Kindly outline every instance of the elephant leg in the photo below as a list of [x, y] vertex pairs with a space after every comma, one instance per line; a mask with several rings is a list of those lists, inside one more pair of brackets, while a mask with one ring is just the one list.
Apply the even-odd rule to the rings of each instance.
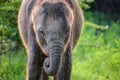
[[35, 42], [35, 41], [32, 43], [31, 43], [28, 54], [28, 62], [27, 75], [27, 80], [39, 80], [41, 76], [42, 72], [42, 68], [45, 57], [46, 56], [42, 55], [41, 50], [39, 50], [39, 48]]
[[34, 46], [32, 51], [31, 49], [28, 55], [28, 62], [27, 75], [27, 80], [39, 80], [40, 78], [41, 73], [42, 75], [42, 67], [44, 59], [44, 56], [41, 55], [38, 49]]
[[62, 57], [61, 65], [59, 71], [54, 78], [54, 80], [70, 80], [71, 76], [72, 60], [72, 55], [71, 48], [69, 47]]
[[39, 73], [42, 73], [38, 71], [41, 71], [39, 70], [40, 68], [39, 61], [37, 60], [39, 60], [38, 56], [33, 53], [29, 53], [28, 56], [28, 64], [27, 77], [28, 77], [27, 80], [38, 80], [39, 78]]

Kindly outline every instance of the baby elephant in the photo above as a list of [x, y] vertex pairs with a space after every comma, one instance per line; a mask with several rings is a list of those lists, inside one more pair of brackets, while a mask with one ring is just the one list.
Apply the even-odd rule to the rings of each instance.
[[27, 50], [28, 55], [27, 72], [27, 76], [26, 80], [48, 80], [49, 78], [47, 77], [52, 76], [53, 76], [53, 79], [56, 80], [70, 80], [71, 75], [72, 61], [72, 51], [74, 48], [79, 38], [81, 31], [83, 23], [83, 15], [81, 10], [76, 0], [23, 0], [19, 11], [18, 20], [18, 26], [20, 35], [24, 45]]

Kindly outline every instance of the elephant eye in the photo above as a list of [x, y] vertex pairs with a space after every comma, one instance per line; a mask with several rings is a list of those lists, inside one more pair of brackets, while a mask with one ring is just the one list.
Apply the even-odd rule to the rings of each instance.
[[44, 30], [40, 28], [39, 30], [39, 34], [43, 37], [45, 36]]

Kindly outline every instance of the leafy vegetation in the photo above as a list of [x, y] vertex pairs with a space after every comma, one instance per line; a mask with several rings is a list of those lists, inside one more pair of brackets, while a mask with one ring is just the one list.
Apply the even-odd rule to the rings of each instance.
[[0, 54], [4, 54], [9, 51], [11, 50], [15, 50], [18, 49], [19, 46], [17, 45], [20, 45], [20, 40], [17, 27], [17, 20], [18, 8], [20, 4], [20, 0], [13, 0], [10, 2], [9, 2], [10, 0], [1, 0], [0, 3]]
[[[72, 76], [72, 80], [119, 80], [120, 78], [120, 34], [120, 29], [119, 27], [120, 23], [112, 20], [108, 16], [101, 13], [93, 12], [89, 11], [85, 11], [85, 22], [81, 37], [79, 41], [78, 40], [78, 44], [73, 52], [73, 63]], [[17, 19], [18, 7], [20, 3], [20, 0], [12, 0], [12, 2], [11, 3], [7, 2], [5, 2], [2, 0], [3, 2], [0, 2], [0, 49], [0, 80], [25, 80], [26, 73], [26, 69], [27, 55], [25, 50], [21, 44], [20, 39], [18, 34], [17, 25]], [[80, 1], [84, 1], [80, 3], [80, 4], [84, 5], [83, 8], [88, 3], [84, 2], [85, 1], [89, 1], [90, 0], [80, 0]], [[13, 49], [16, 48], [18, 49]]]
[[85, 9], [89, 9], [90, 7], [90, 5], [89, 4], [95, 1], [93, 0], [78, 0], [80, 5], [81, 5], [81, 7]]

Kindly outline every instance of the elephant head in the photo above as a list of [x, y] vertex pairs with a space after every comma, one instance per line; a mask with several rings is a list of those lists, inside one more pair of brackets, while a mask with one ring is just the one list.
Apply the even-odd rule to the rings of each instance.
[[73, 12], [70, 7], [63, 2], [58, 2], [54, 3], [48, 2], [44, 2], [39, 5], [40, 4], [36, 4], [34, 8], [33, 9], [31, 17], [32, 16], [33, 29], [35, 33], [36, 39], [39, 45], [43, 52], [47, 57], [44, 62], [43, 67], [45, 71], [47, 74], [52, 76], [56, 74], [59, 69], [62, 53], [63, 55], [66, 50], [66, 46], [67, 47], [69, 42], [70, 42], [71, 31], [73, 22]]

